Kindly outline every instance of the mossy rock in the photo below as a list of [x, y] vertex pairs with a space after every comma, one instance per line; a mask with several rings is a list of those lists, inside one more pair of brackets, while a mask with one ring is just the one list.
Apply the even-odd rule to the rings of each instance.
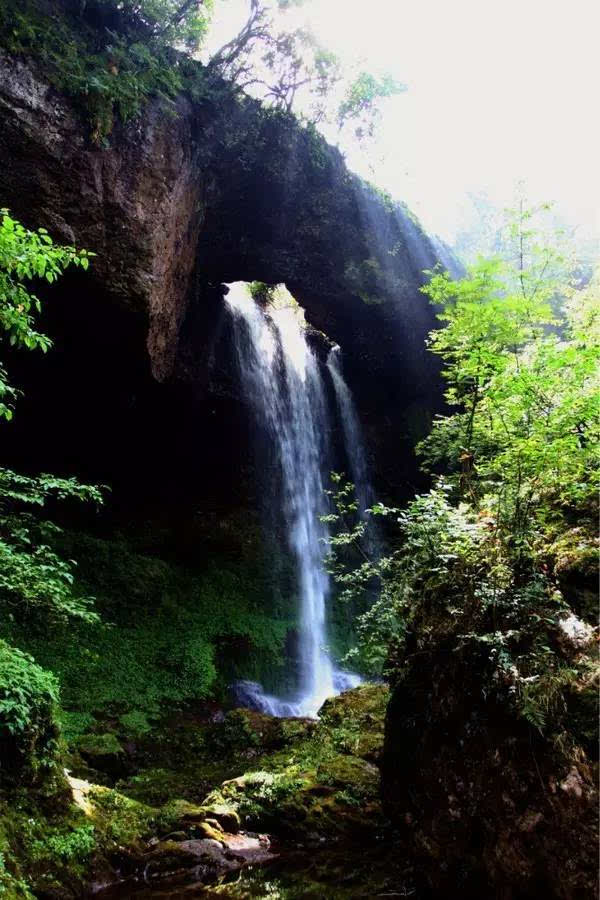
[[[184, 832], [186, 837], [205, 837], [220, 840], [224, 828], [212, 813], [204, 807], [200, 807], [181, 799], [174, 799], [162, 806], [157, 816], [156, 827], [158, 834], [164, 835], [176, 831]], [[239, 827], [239, 821], [234, 816], [233, 825]]]
[[326, 725], [330, 726], [351, 725], [368, 727], [378, 732], [383, 733], [386, 709], [389, 698], [389, 688], [383, 684], [365, 684], [326, 700], [319, 712], [319, 719]]
[[567, 577], [583, 579], [593, 582], [597, 582], [598, 572], [598, 542], [594, 527], [575, 527], [562, 533], [549, 547], [549, 551], [554, 561], [555, 572], [560, 577]]
[[223, 722], [213, 728], [212, 733], [208, 736], [209, 744], [213, 750], [220, 750], [228, 754], [242, 753], [248, 758], [270, 750], [276, 750], [307, 736], [315, 727], [314, 721], [309, 719], [279, 719], [251, 709], [236, 709], [227, 713]]
[[378, 799], [380, 787], [380, 776], [378, 768], [371, 763], [360, 758], [339, 754], [319, 767], [316, 774], [318, 783], [332, 786], [347, 793], [358, 801], [371, 801]]
[[81, 736], [76, 740], [75, 745], [82, 758], [91, 768], [115, 777], [124, 774], [127, 762], [125, 751], [115, 735], [110, 732], [102, 734], [86, 734]]
[[135, 775], [117, 781], [115, 788], [130, 797], [151, 806], [162, 806], [174, 798], [180, 798], [193, 804], [199, 804], [210, 790], [221, 783], [225, 777], [238, 774], [245, 764], [239, 757], [214, 760], [205, 754], [181, 759], [174, 757], [175, 769], [157, 767], [139, 770]]
[[168, 803], [174, 797], [186, 797], [191, 785], [187, 771], [181, 772], [172, 771], [161, 768], [153, 768], [142, 771], [127, 779], [118, 781], [115, 788], [133, 799], [151, 806], [160, 807]]
[[194, 828], [194, 836], [206, 839], [216, 840], [214, 841], [222, 842], [224, 837], [224, 832], [222, 826], [212, 818], [211, 822], [205, 821], [198, 823]]
[[[388, 689], [382, 685], [365, 685], [326, 701], [319, 714], [319, 719], [308, 727], [302, 725], [287, 744], [256, 759], [255, 766], [240, 776], [223, 782], [220, 787], [210, 793], [203, 803], [205, 809], [218, 809], [236, 814], [244, 827], [277, 833], [287, 838], [303, 840], [315, 837], [346, 837], [378, 830], [384, 822], [380, 804], [380, 773], [375, 763], [381, 753]], [[265, 731], [282, 727], [277, 722], [265, 724]]]
[[151, 877], [164, 876], [177, 873], [183, 870], [189, 869], [198, 865], [198, 855], [185, 848], [178, 842], [170, 840], [164, 840], [148, 856], [144, 867], [145, 877]]
[[[162, 807], [174, 798], [180, 798], [194, 804], [201, 803], [208, 793], [227, 778], [241, 774], [251, 761], [268, 754], [299, 743], [316, 728], [314, 720], [297, 719], [283, 720], [245, 709], [236, 709], [226, 714], [223, 721], [216, 723], [183, 722], [168, 735], [159, 730], [136, 744], [136, 760], [153, 764], [117, 781], [114, 788], [134, 799], [151, 806]], [[72, 765], [73, 770], [79, 772], [77, 765]]]
[[203, 805], [202, 810], [207, 819], [210, 818], [215, 820], [223, 830], [235, 834], [240, 830], [241, 824], [241, 820], [235, 803], [227, 802], [218, 791], [210, 794]]
[[321, 726], [320, 731], [325, 731], [338, 749], [342, 751], [378, 764], [381, 757], [384, 739], [385, 717], [389, 694], [388, 686], [381, 684], [361, 686], [338, 696], [327, 700], [319, 712]]
[[377, 769], [367, 762], [339, 755], [317, 769], [297, 774], [288, 771], [276, 772], [255, 771], [228, 782], [207, 798], [207, 809], [218, 809], [237, 814], [243, 826], [254, 829], [271, 831], [289, 839], [303, 840], [315, 837], [349, 837], [357, 832], [372, 831], [383, 824], [379, 800], [379, 778]]
[[278, 719], [279, 727], [279, 732], [281, 736], [282, 746], [286, 746], [308, 737], [313, 733], [316, 727], [316, 723], [312, 719], [298, 718], [291, 718], [289, 719]]
[[[95, 879], [101, 881], [115, 879], [114, 865], [129, 859], [132, 873], [147, 849], [147, 839], [154, 834], [156, 811], [138, 804], [110, 789], [72, 780], [70, 784], [56, 783], [53, 796], [47, 785], [44, 794], [30, 790], [24, 791], [7, 803], [0, 794], [0, 846], [3, 864], [0, 868], [0, 896], [19, 897], [71, 898], [84, 896], [85, 886]], [[11, 893], [16, 884], [19, 890]]]
[[154, 834], [158, 814], [158, 810], [129, 798], [110, 788], [93, 786], [88, 795], [91, 806], [91, 820], [103, 836], [103, 842], [107, 850], [125, 846], [133, 850], [142, 848], [146, 839]]
[[293, 778], [286, 772], [270, 772], [257, 770], [248, 772], [238, 778], [225, 781], [219, 789], [211, 793], [206, 799], [204, 806], [226, 829], [234, 816], [240, 824], [253, 829], [269, 830], [274, 826], [278, 826], [285, 831], [289, 830], [289, 819], [296, 820], [296, 802], [303, 803], [299, 798], [299, 791], [308, 781], [302, 778]]

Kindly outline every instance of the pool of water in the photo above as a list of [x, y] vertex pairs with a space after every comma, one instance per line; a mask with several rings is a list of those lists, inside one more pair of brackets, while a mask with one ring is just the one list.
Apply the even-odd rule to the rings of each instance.
[[165, 898], [185, 900], [192, 897], [245, 899], [260, 898], [267, 900], [296, 900], [300, 898], [318, 898], [322, 900], [353, 900], [361, 898], [419, 898], [415, 888], [413, 872], [394, 844], [387, 844], [372, 848], [319, 849], [284, 852], [274, 861], [266, 865], [249, 867], [225, 876], [211, 884], [198, 883], [189, 875], [168, 877], [149, 884], [142, 881], [127, 881], [95, 893], [96, 900], [154, 900]]

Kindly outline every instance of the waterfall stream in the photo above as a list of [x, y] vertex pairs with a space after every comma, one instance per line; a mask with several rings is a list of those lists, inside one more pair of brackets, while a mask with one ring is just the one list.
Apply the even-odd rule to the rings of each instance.
[[230, 285], [226, 300], [233, 317], [235, 343], [242, 385], [254, 414], [275, 448], [282, 482], [283, 510], [288, 542], [295, 558], [300, 599], [299, 636], [300, 683], [297, 695], [290, 701], [264, 694], [260, 686], [252, 682], [240, 682], [237, 689], [237, 700], [273, 715], [314, 715], [326, 698], [360, 682], [358, 676], [336, 670], [328, 653], [326, 620], [329, 579], [323, 563], [329, 529], [318, 518], [327, 511], [324, 490], [323, 467], [328, 456], [329, 420], [325, 391], [317, 360], [306, 340], [301, 310], [290, 295], [281, 290], [277, 302], [265, 310], [255, 302], [244, 282]]
[[375, 498], [369, 476], [369, 469], [365, 452], [365, 444], [362, 429], [351, 392], [343, 376], [341, 348], [336, 344], [331, 350], [327, 359], [327, 368], [331, 376], [343, 432], [345, 448], [359, 509], [360, 519], [365, 523], [364, 542], [367, 550], [374, 556], [380, 548], [380, 538], [375, 520], [364, 511], [373, 505]]

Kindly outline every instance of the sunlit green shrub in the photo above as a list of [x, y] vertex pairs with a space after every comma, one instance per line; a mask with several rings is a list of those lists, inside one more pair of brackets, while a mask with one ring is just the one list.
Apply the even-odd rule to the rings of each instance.
[[4, 641], [0, 641], [0, 779], [4, 781], [10, 780], [12, 784], [32, 781], [50, 770], [55, 763], [58, 746], [58, 726], [56, 714], [58, 699], [58, 684], [54, 675], [37, 665], [31, 656], [11, 647]]
[[37, 860], [46, 859], [51, 861], [57, 858], [66, 863], [77, 861], [84, 862], [89, 858], [95, 848], [96, 842], [93, 825], [82, 825], [72, 830], [65, 832], [55, 832], [50, 834], [42, 841], [34, 841], [31, 851], [33, 858]]

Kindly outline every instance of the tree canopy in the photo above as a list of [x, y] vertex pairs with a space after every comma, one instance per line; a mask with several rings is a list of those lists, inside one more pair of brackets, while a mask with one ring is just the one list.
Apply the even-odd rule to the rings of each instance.
[[378, 102], [406, 89], [387, 73], [380, 77], [361, 69], [355, 72], [348, 71], [336, 54], [320, 43], [309, 28], [286, 21], [285, 13], [303, 5], [304, 0], [249, 0], [249, 15], [242, 29], [210, 57], [209, 66], [245, 90], [249, 90], [277, 108], [296, 113], [313, 124], [335, 123], [340, 130], [349, 123], [354, 124], [355, 134], [359, 139], [373, 134], [378, 115]]

